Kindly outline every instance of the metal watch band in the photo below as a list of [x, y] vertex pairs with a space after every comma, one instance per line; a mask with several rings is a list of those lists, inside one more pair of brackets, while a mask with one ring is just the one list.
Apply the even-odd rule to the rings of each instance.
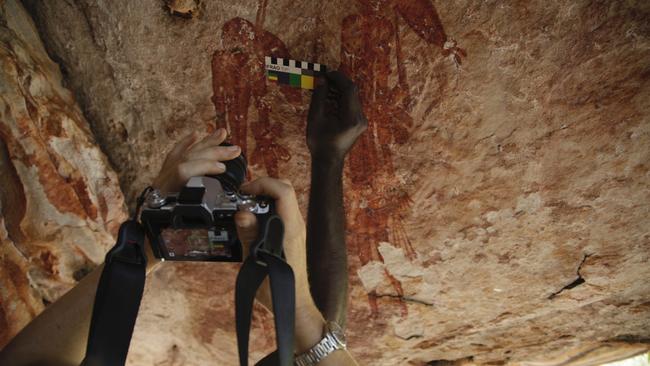
[[338, 341], [331, 331], [328, 331], [322, 339], [314, 346], [309, 350], [295, 358], [295, 366], [315, 366], [328, 355], [338, 349], [346, 349], [345, 345]]

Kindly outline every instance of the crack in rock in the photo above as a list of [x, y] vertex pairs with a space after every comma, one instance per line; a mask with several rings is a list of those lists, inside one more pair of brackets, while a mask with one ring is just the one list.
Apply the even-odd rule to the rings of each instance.
[[375, 294], [373, 295], [377, 298], [393, 298], [398, 299], [404, 302], [418, 304], [424, 305], [429, 307], [433, 307], [435, 305], [432, 303], [428, 302], [410, 297], [401, 295], [383, 294]]
[[577, 277], [575, 280], [548, 296], [548, 299], [552, 299], [564, 291], [572, 289], [587, 282], [585, 280], [580, 273], [580, 271], [587, 258], [593, 254], [584, 254], [582, 259], [576, 271]]

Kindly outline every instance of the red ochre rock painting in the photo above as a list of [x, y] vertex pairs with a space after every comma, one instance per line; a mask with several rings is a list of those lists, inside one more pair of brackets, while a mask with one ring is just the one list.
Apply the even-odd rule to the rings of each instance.
[[[351, 77], [358, 86], [368, 123], [368, 128], [353, 148], [349, 156], [349, 175], [352, 185], [346, 188], [346, 201], [360, 203], [346, 207], [350, 234], [347, 241], [351, 251], [357, 253], [361, 267], [372, 260], [383, 260], [377, 248], [380, 242], [389, 242], [403, 250], [407, 258], [413, 259], [416, 255], [402, 221], [403, 215], [410, 207], [412, 200], [395, 172], [393, 146], [408, 143], [413, 120], [407, 111], [411, 99], [398, 26], [400, 18], [426, 42], [443, 50], [443, 57], [452, 54], [455, 62], [459, 65], [465, 52], [446, 36], [437, 12], [429, 0], [389, 1], [375, 1], [359, 0], [360, 13], [347, 16], [343, 21], [341, 35], [341, 70]], [[404, 294], [400, 281], [385, 272], [397, 295], [395, 299], [399, 302]], [[369, 301], [373, 316], [379, 313], [376, 293], [369, 293]], [[392, 88], [389, 84], [389, 76], [397, 72], [397, 83]], [[394, 51], [396, 55], [397, 65], [396, 70], [391, 67], [391, 56]], [[402, 314], [406, 312], [406, 305], [401, 303]]]
[[[368, 129], [361, 137], [350, 153], [347, 173], [352, 183], [346, 188], [346, 202], [359, 203], [346, 207], [350, 235], [346, 238], [351, 252], [357, 254], [361, 267], [372, 260], [382, 260], [377, 248], [381, 241], [390, 242], [403, 249], [408, 258], [415, 258], [415, 253], [402, 223], [402, 213], [409, 209], [411, 200], [395, 173], [392, 146], [406, 144], [413, 121], [408, 112], [410, 96], [397, 23], [402, 20], [428, 44], [442, 48], [442, 56], [451, 55], [456, 64], [460, 64], [466, 53], [447, 37], [436, 10], [429, 0], [387, 1], [358, 0], [359, 13], [347, 16], [343, 21], [341, 32], [341, 63], [339, 68], [358, 85], [368, 122]], [[259, 5], [255, 24], [241, 18], [233, 18], [222, 26], [223, 49], [217, 50], [212, 57], [213, 100], [217, 113], [218, 127], [226, 127], [230, 133], [232, 142], [241, 146], [246, 155], [250, 150], [247, 141], [250, 132], [255, 142], [255, 148], [250, 154], [250, 164], [261, 164], [270, 176], [278, 176], [278, 165], [289, 160], [291, 156], [288, 150], [275, 141], [282, 135], [282, 126], [269, 120], [271, 105], [266, 97], [268, 92], [264, 72], [264, 56], [291, 57], [286, 45], [275, 35], [263, 29], [267, 0], [261, 0]], [[296, 90], [281, 85], [281, 91], [289, 102], [300, 103], [300, 96]], [[400, 282], [386, 273], [398, 295], [403, 295]], [[374, 314], [378, 313], [376, 296], [370, 293], [369, 300]], [[247, 112], [252, 103], [257, 109], [257, 118], [251, 118]], [[397, 85], [389, 86], [389, 77], [397, 71]], [[391, 68], [391, 56], [394, 51], [397, 57], [397, 70]]]
[[[339, 67], [340, 46], [355, 41], [351, 34], [386, 40], [387, 44], [366, 43], [367, 50], [347, 45], [354, 58], [340, 60], [360, 86], [370, 119], [372, 139], [352, 150], [345, 176], [348, 229], [353, 234], [367, 221], [366, 233], [348, 236], [351, 286], [348, 335], [351, 350], [361, 365], [421, 365], [472, 357], [475, 364], [589, 362], [564, 353], [572, 347], [590, 347], [594, 339], [648, 339], [647, 233], [648, 189], [648, 67], [647, 6], [628, 2], [515, 2], [511, 3], [422, 1], [346, 2], [268, 2], [266, 21], [255, 20], [256, 1], [201, 2], [201, 13], [189, 20], [174, 16], [158, 2], [117, 0], [113, 2], [6, 0], [0, 8], [19, 3], [28, 4], [40, 32], [25, 39], [28, 44], [42, 36], [80, 102], [98, 143], [118, 169], [122, 188], [132, 197], [156, 175], [166, 148], [187, 131], [215, 125], [215, 107], [209, 97], [215, 94], [219, 124], [234, 129], [236, 117], [246, 122], [248, 156], [256, 162], [251, 172], [265, 174], [277, 164], [278, 174], [292, 178], [303, 197], [308, 188], [302, 126], [309, 93], [262, 83], [261, 56], [275, 41], [277, 51]], [[168, 263], [149, 278], [129, 357], [132, 365], [170, 365], [237, 364], [232, 307], [234, 272], [219, 266]], [[49, 272], [51, 268], [71, 274], [84, 255], [60, 255], [76, 250], [48, 244], [46, 251], [35, 236], [18, 239], [18, 220], [40, 223], [37, 207], [70, 208], [46, 228], [51, 233], [77, 216], [87, 223], [94, 210], [80, 201], [89, 196], [73, 185], [76, 176], [57, 169], [55, 173], [34, 149], [60, 147], [20, 140], [23, 134], [14, 129], [7, 150], [16, 172], [3, 171], [16, 202], [27, 196], [24, 215], [19, 201], [0, 227], [5, 272], [0, 282], [7, 305], [0, 316], [5, 341], [44, 307], [41, 293], [31, 294], [27, 275], [42, 267], [41, 289], [56, 298], [61, 280]], [[60, 125], [46, 115], [70, 110], [50, 107], [50, 88], [25, 88], [25, 75], [38, 78], [46, 68], [27, 64], [10, 100], [3, 94], [16, 118], [27, 118], [31, 112], [23, 100], [37, 101], [34, 123], [49, 142], [61, 143], [73, 124]], [[273, 349], [271, 316], [256, 310], [251, 348], [253, 360]], [[56, 173], [71, 179], [62, 189], [81, 200], [51, 204], [38, 176]], [[253, 128], [267, 124], [266, 137], [291, 151], [290, 161], [283, 161], [273, 154], [267, 167]], [[235, 29], [253, 29], [253, 38], [221, 41], [218, 31], [233, 17], [242, 17], [227, 24]], [[216, 80], [233, 78], [213, 94], [208, 76], [209, 59], [217, 49], [215, 64], [232, 63], [217, 71]], [[97, 221], [113, 209], [115, 200], [100, 194], [96, 202]], [[395, 240], [401, 216], [417, 256], [410, 262], [408, 241]], [[349, 166], [365, 154], [370, 157], [355, 178]], [[19, 250], [21, 243], [35, 247], [33, 261], [24, 260]], [[372, 320], [367, 294], [375, 291], [378, 307]], [[450, 33], [472, 52], [468, 58], [446, 35]], [[67, 150], [56, 158], [76, 163], [80, 156]], [[76, 224], [65, 229], [88, 236], [96, 233]], [[17, 148], [29, 142], [24, 151], [39, 161], [34, 166]], [[578, 269], [585, 282], [570, 290]], [[10, 16], [7, 25], [30, 24]], [[269, 119], [259, 118], [259, 109], [271, 111]], [[353, 183], [366, 180], [375, 192]], [[445, 23], [440, 28], [432, 3]], [[293, 92], [301, 96], [300, 103], [290, 98]], [[399, 284], [383, 274], [384, 267]], [[406, 302], [409, 314], [399, 312]], [[287, 119], [284, 111], [298, 111]], [[461, 60], [464, 69], [453, 70]]]
[[113, 244], [119, 225], [126, 217], [123, 194], [120, 189], [117, 176], [95, 140], [72, 94], [63, 85], [58, 66], [49, 59], [42, 45], [38, 42], [38, 35], [27, 13], [17, 3], [0, 3], [0, 99], [0, 255], [0, 349], [49, 304], [53, 302], [76, 284], [79, 279], [102, 262], [105, 253]]
[[[266, 5], [266, 0], [260, 2], [255, 24], [238, 17], [227, 21], [222, 28], [223, 49], [215, 51], [212, 58], [213, 100], [217, 113], [217, 127], [225, 127], [229, 132], [231, 142], [240, 146], [244, 154], [249, 157], [249, 164], [262, 166], [266, 169], [268, 176], [278, 177], [278, 165], [289, 160], [292, 156], [288, 150], [277, 142], [283, 131], [282, 126], [278, 123], [273, 123], [269, 117], [272, 104], [268, 101], [264, 62], [264, 56], [289, 58], [290, 54], [285, 44], [273, 34], [262, 29]], [[280, 86], [281, 91], [289, 102], [296, 103], [300, 101], [300, 92], [287, 86]], [[247, 138], [250, 131], [255, 142], [255, 150], [249, 153]], [[252, 103], [257, 111], [257, 118], [249, 118], [248, 111]]]

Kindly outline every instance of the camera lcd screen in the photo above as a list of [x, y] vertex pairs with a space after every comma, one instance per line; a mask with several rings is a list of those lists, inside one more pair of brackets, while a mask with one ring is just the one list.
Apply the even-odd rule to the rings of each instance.
[[199, 260], [212, 257], [223, 257], [230, 258], [233, 254], [228, 231], [217, 229], [176, 229], [168, 228], [162, 230], [161, 234], [163, 241], [163, 245], [167, 252], [168, 257], [173, 258], [177, 257], [192, 258]]

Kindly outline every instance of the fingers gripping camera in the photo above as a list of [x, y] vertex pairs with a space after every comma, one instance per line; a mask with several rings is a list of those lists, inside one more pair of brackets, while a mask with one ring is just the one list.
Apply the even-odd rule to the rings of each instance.
[[226, 172], [215, 176], [200, 176], [191, 178], [178, 194], [171, 194], [165, 198], [157, 190], [149, 194], [141, 215], [141, 220], [148, 236], [155, 256], [164, 260], [191, 261], [212, 261], [233, 262], [242, 261], [242, 244], [238, 238], [234, 218], [236, 211], [244, 209], [258, 215], [271, 215], [273, 202], [270, 197], [247, 195], [239, 192], [239, 187], [245, 178], [246, 162], [244, 155], [226, 162]]

